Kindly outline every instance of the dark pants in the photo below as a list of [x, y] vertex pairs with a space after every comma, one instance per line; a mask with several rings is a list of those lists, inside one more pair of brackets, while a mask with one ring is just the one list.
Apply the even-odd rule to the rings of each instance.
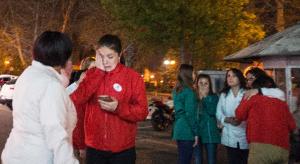
[[205, 148], [207, 156], [207, 163], [210, 164], [216, 164], [217, 146], [217, 144], [215, 143], [208, 143], [204, 144], [198, 144], [194, 149], [194, 154], [195, 164], [202, 164], [203, 162], [203, 147]]
[[228, 160], [229, 164], [247, 164], [249, 150], [247, 149], [240, 149], [238, 145], [238, 148], [234, 148], [225, 146], [227, 150], [227, 152]]
[[194, 141], [180, 140], [177, 141], [178, 151], [178, 164], [190, 164], [192, 159], [193, 151], [193, 147]]
[[87, 149], [86, 156], [86, 164], [135, 164], [136, 156], [136, 152], [134, 147], [117, 153], [113, 153], [108, 151], [103, 151], [97, 150], [93, 148], [88, 147]]

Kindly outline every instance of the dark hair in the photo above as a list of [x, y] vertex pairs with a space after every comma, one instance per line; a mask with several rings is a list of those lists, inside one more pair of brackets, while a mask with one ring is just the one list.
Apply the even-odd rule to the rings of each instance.
[[210, 95], [214, 94], [212, 87], [212, 82], [210, 76], [206, 74], [199, 74], [197, 77], [196, 81], [196, 85], [197, 91], [197, 93], [199, 88], [198, 84], [199, 80], [203, 78], [208, 80], [209, 84], [209, 93], [208, 94]]
[[45, 31], [37, 38], [34, 44], [33, 51], [33, 59], [40, 62], [45, 65], [53, 67], [54, 66], [60, 66], [64, 67], [67, 61], [70, 57], [72, 52], [72, 43], [69, 37], [65, 34], [60, 32], [54, 31]]
[[104, 47], [104, 46], [109, 48], [113, 50], [118, 53], [119, 57], [120, 55], [122, 50], [121, 41], [118, 36], [109, 34], [107, 34], [103, 36], [99, 39], [98, 43], [98, 47]]
[[246, 75], [250, 73], [251, 74], [256, 78], [258, 78], [260, 76], [267, 76], [267, 75], [265, 71], [257, 67], [253, 67], [255, 68], [252, 68], [246, 72]]
[[179, 70], [177, 77], [177, 83], [175, 87], [176, 92], [180, 92], [183, 88], [185, 86], [189, 87], [189, 88], [193, 89], [193, 66], [188, 64], [181, 64]]
[[252, 85], [254, 89], [255, 87], [255, 89], [262, 88], [275, 88], [277, 87], [275, 82], [274, 81], [270, 76], [266, 75], [262, 75], [262, 76], [257, 77], [254, 81]]
[[225, 93], [227, 95], [231, 87], [229, 86], [227, 82], [227, 78], [229, 71], [232, 71], [237, 78], [239, 79], [240, 87], [241, 88], [243, 88], [243, 90], [246, 86], [246, 82], [242, 72], [238, 69], [234, 68], [229, 68], [231, 69], [227, 70], [224, 84], [224, 88], [221, 91], [221, 93]]

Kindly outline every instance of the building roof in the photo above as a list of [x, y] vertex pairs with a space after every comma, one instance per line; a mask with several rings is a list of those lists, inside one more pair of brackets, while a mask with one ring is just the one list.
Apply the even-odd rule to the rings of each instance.
[[241, 50], [235, 53], [225, 57], [224, 60], [228, 61], [247, 62], [251, 61], [251, 59], [264, 57], [269, 56], [300, 56], [300, 22], [297, 23], [297, 24], [289, 28], [288, 28], [281, 32], [279, 32], [264, 39], [258, 42], [253, 44], [248, 47]]

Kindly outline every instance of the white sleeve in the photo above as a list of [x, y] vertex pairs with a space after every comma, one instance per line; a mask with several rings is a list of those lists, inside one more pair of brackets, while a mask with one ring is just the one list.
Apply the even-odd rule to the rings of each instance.
[[78, 88], [78, 86], [76, 82], [75, 82], [71, 84], [66, 88], [66, 91], [69, 96], [70, 95]]
[[48, 148], [52, 151], [53, 155], [53, 164], [79, 164], [73, 153], [73, 149], [71, 141], [72, 136], [68, 135], [68, 125], [67, 127], [68, 122], [67, 117], [68, 119], [67, 104], [67, 97], [65, 92], [64, 87], [57, 83], [50, 83], [44, 95], [41, 99], [40, 110], [40, 119], [43, 130]]
[[224, 108], [225, 95], [222, 93], [220, 96], [217, 106], [216, 117], [221, 124], [224, 125], [225, 123], [224, 124], [225, 116], [223, 112]]
[[285, 101], [285, 93], [281, 90], [278, 88], [261, 88], [262, 94], [269, 97], [276, 98], [281, 99], [279, 100]]

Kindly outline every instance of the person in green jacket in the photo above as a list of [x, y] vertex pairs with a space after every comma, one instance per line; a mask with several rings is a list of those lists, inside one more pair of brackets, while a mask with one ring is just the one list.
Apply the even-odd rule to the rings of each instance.
[[178, 164], [190, 164], [192, 160], [193, 150], [196, 145], [197, 145], [198, 141], [198, 136], [196, 136], [197, 132], [197, 118], [196, 114], [198, 101], [197, 95], [193, 88], [193, 82], [195, 78], [193, 68], [193, 66], [186, 64], [181, 64], [177, 78], [177, 83], [172, 93], [174, 101], [175, 117], [175, 121], [173, 129], [173, 133], [172, 138], [177, 141], [178, 153]]
[[202, 164], [203, 154], [203, 147], [205, 148], [207, 157], [208, 164], [215, 164], [217, 157], [217, 146], [220, 141], [220, 134], [217, 125], [216, 114], [216, 110], [218, 102], [218, 95], [214, 94], [212, 88], [212, 84], [210, 76], [206, 74], [199, 74], [196, 79], [196, 87], [199, 99], [197, 114], [198, 128], [197, 132], [200, 137], [198, 145], [195, 147], [194, 152], [195, 164]]

